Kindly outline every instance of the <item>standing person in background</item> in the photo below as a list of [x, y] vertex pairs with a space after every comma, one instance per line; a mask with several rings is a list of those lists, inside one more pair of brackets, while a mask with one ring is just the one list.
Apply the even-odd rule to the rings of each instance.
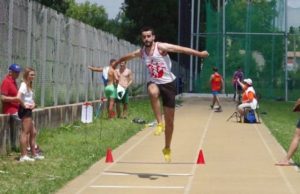
[[[299, 119], [296, 125], [296, 127], [294, 135], [289, 147], [288, 151], [285, 157], [280, 161], [275, 164], [275, 165], [282, 166], [287, 166], [294, 165], [294, 164], [290, 162], [290, 161], [294, 154], [297, 150], [300, 140], [300, 119]], [[294, 112], [300, 112], [300, 97], [296, 102], [296, 103], [293, 109]]]
[[[117, 114], [118, 118], [127, 118], [128, 110], [128, 100], [129, 102], [128, 95], [128, 88], [132, 83], [133, 82], [132, 75], [132, 71], [128, 68], [126, 66], [126, 61], [124, 61], [120, 63], [120, 68], [115, 71], [115, 78], [118, 84], [117, 89], [117, 96], [116, 103]], [[121, 114], [121, 111], [120, 104], [122, 103], [123, 105], [123, 109]]]
[[[20, 160], [21, 162], [28, 161], [42, 160], [45, 157], [36, 153], [35, 146], [35, 139], [36, 137], [34, 133], [34, 125], [32, 117], [32, 110], [36, 107], [33, 97], [34, 96], [32, 87], [32, 83], [35, 77], [35, 72], [33, 68], [27, 67], [24, 71], [23, 77], [23, 81], [20, 86], [17, 96], [20, 102], [20, 105], [18, 111], [18, 115], [22, 121], [22, 131], [20, 139], [21, 151], [21, 155]], [[27, 149], [28, 135], [29, 137], [29, 142], [31, 149], [32, 158], [27, 155]]]
[[16, 149], [17, 148], [17, 144], [16, 144], [18, 136], [21, 131], [21, 121], [17, 114], [19, 105], [19, 101], [17, 97], [18, 90], [17, 81], [16, 81], [18, 78], [21, 71], [21, 69], [20, 65], [16, 64], [11, 64], [8, 69], [8, 73], [2, 81], [1, 86], [1, 94], [2, 110], [2, 114], [6, 114], [10, 115], [9, 127], [10, 129], [9, 135], [10, 135], [12, 143], [12, 147]]
[[88, 68], [93, 71], [105, 73], [105, 75], [102, 76], [105, 77], [106, 77], [106, 73], [106, 72], [103, 71], [107, 71], [107, 81], [108, 82], [103, 83], [106, 84], [104, 89], [106, 98], [108, 99], [108, 103], [109, 103], [107, 111], [108, 111], [108, 118], [110, 119], [115, 117], [115, 113], [114, 108], [115, 101], [117, 96], [116, 95], [115, 74], [114, 76], [114, 74], [116, 66], [114, 65], [115, 59], [111, 59], [110, 62], [110, 64], [108, 70], [104, 67], [97, 67], [89, 66]]
[[[11, 118], [10, 119], [10, 127], [12, 136], [14, 137], [18, 135], [17, 129], [16, 128], [17, 124], [21, 122], [20, 118], [18, 117], [19, 101], [18, 96], [17, 98], [18, 88], [16, 80], [18, 79], [21, 69], [20, 65], [16, 64], [11, 64], [9, 67], [9, 72], [6, 76], [1, 85], [1, 94], [2, 108], [2, 113], [5, 114], [9, 114]], [[41, 152], [38, 145], [35, 142], [35, 148], [36, 152], [40, 154]], [[37, 136], [37, 130], [35, 126], [34, 127], [33, 136]], [[27, 151], [31, 153], [31, 149], [28, 141], [27, 147]], [[29, 141], [29, 137], [28, 135], [28, 139]]]
[[[208, 51], [202, 51], [202, 52], [189, 48], [162, 42], [155, 42], [155, 34], [153, 29], [149, 27], [145, 27], [141, 29], [141, 36], [143, 44], [143, 47], [124, 56], [117, 60], [116, 64], [133, 59], [139, 57], [142, 59], [143, 63], [147, 68], [149, 73], [149, 81], [147, 84], [148, 92], [151, 103], [152, 108], [156, 118], [158, 124], [155, 130], [154, 135], [159, 135], [165, 131], [165, 145], [162, 151], [166, 162], [171, 162], [171, 143], [174, 126], [175, 103], [176, 89], [176, 84], [175, 75], [171, 72], [171, 68], [172, 64], [168, 52], [178, 53], [182, 53], [199, 57], [208, 57]], [[161, 112], [160, 97], [162, 98], [165, 125], [164, 126]]]
[[211, 88], [213, 97], [212, 100], [212, 104], [210, 106], [212, 110], [217, 102], [218, 108], [216, 110], [217, 112], [221, 112], [222, 110], [220, 103], [219, 97], [218, 96], [220, 93], [223, 87], [224, 82], [222, 76], [218, 73], [218, 69], [217, 67], [213, 67], [213, 72], [215, 72], [211, 75], [210, 80]]
[[9, 67], [9, 71], [8, 73], [3, 80], [1, 84], [1, 93], [2, 109], [2, 113], [5, 114], [13, 115], [17, 116], [18, 109], [19, 105], [19, 99], [17, 98], [18, 88], [16, 80], [17, 80], [21, 71], [21, 67], [17, 64], [11, 64]]
[[235, 102], [237, 96], [238, 98], [237, 102], [240, 103], [241, 103], [241, 96], [243, 89], [237, 81], [239, 78], [239, 80], [243, 80], [244, 78], [244, 74], [241, 67], [238, 67], [236, 71], [235, 71], [233, 75], [232, 82], [234, 90], [234, 94], [233, 99]]

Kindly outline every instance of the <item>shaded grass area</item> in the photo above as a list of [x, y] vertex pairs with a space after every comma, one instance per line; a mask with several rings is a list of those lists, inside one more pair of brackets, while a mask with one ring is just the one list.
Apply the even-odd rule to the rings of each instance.
[[150, 105], [149, 100], [135, 100], [129, 103], [129, 117], [126, 119], [118, 119], [108, 120], [104, 118], [94, 120], [93, 124], [84, 124], [77, 122], [70, 125], [64, 126], [54, 129], [41, 129], [37, 139], [45, 155], [45, 160], [41, 161], [36, 161], [32, 163], [28, 162], [22, 163], [18, 162], [19, 153], [13, 153], [8, 156], [2, 156], [0, 159], [0, 193], [19, 194], [28, 193], [33, 194], [44, 193], [53, 193], [63, 186], [70, 180], [79, 175], [90, 167], [94, 163], [105, 156], [108, 146], [113, 149], [127, 140], [133, 135], [140, 131], [145, 126], [137, 124], [131, 122], [132, 119], [136, 117], [142, 118], [147, 121], [153, 121], [154, 117]]
[[[288, 150], [289, 146], [294, 134], [299, 117], [299, 113], [295, 113], [291, 111], [294, 105], [294, 102], [271, 101], [267, 101], [263, 100], [261, 101], [260, 102], [260, 113], [264, 113], [265, 112], [267, 114], [261, 114], [262, 119], [273, 135], [286, 151]], [[294, 154], [293, 160], [296, 164], [300, 164], [300, 155], [299, 151]]]

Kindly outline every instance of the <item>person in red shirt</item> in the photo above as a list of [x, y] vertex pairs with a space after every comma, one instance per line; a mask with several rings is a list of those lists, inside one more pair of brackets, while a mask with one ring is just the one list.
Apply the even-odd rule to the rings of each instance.
[[223, 87], [223, 80], [222, 76], [218, 73], [218, 69], [217, 67], [213, 67], [213, 69], [214, 73], [211, 75], [210, 80], [212, 93], [213, 97], [211, 107], [212, 110], [217, 102], [218, 108], [216, 110], [217, 112], [221, 112], [222, 110], [220, 103], [220, 101], [218, 95], [221, 91]]
[[9, 71], [7, 75], [5, 77], [1, 84], [1, 95], [2, 109], [2, 113], [5, 114], [15, 115], [18, 111], [19, 103], [19, 101], [17, 97], [18, 88], [17, 86], [16, 79], [18, 78], [21, 71], [21, 67], [17, 64], [11, 64], [9, 67]]
[[19, 105], [19, 101], [16, 96], [17, 96], [18, 89], [16, 81], [19, 76], [21, 69], [20, 65], [15, 64], [13, 64], [9, 66], [8, 73], [4, 78], [2, 81], [0, 91], [0, 95], [2, 106], [2, 108], [1, 113], [10, 115], [9, 128], [10, 137], [11, 145], [13, 149], [17, 149], [17, 139], [20, 129], [20, 120], [17, 114]]

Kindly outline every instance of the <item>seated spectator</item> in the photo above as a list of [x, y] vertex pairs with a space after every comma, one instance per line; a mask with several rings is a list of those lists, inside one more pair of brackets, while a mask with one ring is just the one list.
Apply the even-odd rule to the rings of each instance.
[[237, 81], [239, 85], [243, 88], [242, 101], [242, 102], [238, 107], [238, 111], [240, 114], [240, 116], [242, 119], [245, 113], [245, 110], [246, 108], [255, 109], [257, 108], [257, 100], [255, 91], [252, 85], [252, 81], [249, 77], [248, 79], [244, 79], [243, 83], [238, 79]]

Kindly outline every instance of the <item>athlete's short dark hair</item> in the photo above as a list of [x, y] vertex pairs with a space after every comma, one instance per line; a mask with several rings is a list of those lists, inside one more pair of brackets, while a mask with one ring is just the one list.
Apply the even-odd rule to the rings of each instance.
[[151, 31], [153, 36], [155, 33], [153, 28], [148, 26], [145, 27], [141, 28], [140, 32], [142, 35], [142, 32], [149, 31]]

